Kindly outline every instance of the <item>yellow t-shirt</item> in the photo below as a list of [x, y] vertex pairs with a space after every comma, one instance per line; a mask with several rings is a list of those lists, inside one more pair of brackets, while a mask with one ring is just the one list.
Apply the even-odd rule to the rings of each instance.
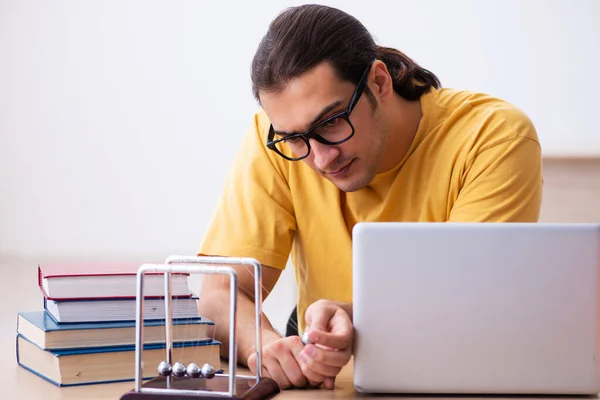
[[450, 221], [487, 222], [538, 221], [542, 195], [541, 149], [534, 126], [525, 114], [510, 104], [484, 94], [446, 89], [432, 91], [421, 98], [422, 119], [412, 144], [403, 160], [393, 169], [380, 174], [366, 187], [356, 192], [344, 193], [301, 161], [289, 162], [265, 146], [270, 123], [265, 113], [260, 110], [244, 138], [232, 168], [226, 180], [223, 193], [199, 253], [204, 254], [255, 258], [267, 266], [283, 269], [291, 255], [298, 286], [298, 319], [300, 333], [304, 328], [304, 314], [308, 305], [321, 298], [348, 302], [352, 301], [351, 235], [353, 226], [360, 221], [402, 221], [439, 222]]

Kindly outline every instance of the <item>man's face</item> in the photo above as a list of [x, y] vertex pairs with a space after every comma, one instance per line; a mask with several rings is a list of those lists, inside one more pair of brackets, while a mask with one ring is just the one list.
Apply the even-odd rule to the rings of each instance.
[[[363, 93], [349, 117], [355, 130], [354, 136], [344, 143], [337, 145], [327, 145], [310, 138], [310, 155], [303, 160], [293, 162], [304, 162], [343, 191], [355, 191], [367, 185], [376, 174], [383, 155], [387, 136], [387, 124], [383, 112], [370, 101], [367, 95]], [[269, 118], [276, 133], [283, 132], [304, 132], [316, 124], [345, 109], [349, 103], [356, 86], [349, 82], [343, 81], [338, 78], [329, 63], [322, 63], [289, 83], [284, 90], [278, 93], [261, 93], [260, 97], [262, 106]], [[317, 115], [321, 117], [315, 122]], [[324, 110], [328, 111], [322, 116]]]

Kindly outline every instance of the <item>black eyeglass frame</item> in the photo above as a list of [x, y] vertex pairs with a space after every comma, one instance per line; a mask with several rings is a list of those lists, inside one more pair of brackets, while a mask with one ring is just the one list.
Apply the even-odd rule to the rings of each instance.
[[[338, 145], [347, 141], [353, 137], [355, 133], [355, 129], [350, 119], [350, 115], [363, 93], [368, 81], [368, 75], [375, 60], [373, 60], [364, 71], [346, 108], [342, 111], [333, 115], [318, 123], [303, 133], [294, 134], [285, 136], [274, 141], [275, 132], [271, 123], [266, 145], [270, 150], [275, 152], [284, 158], [291, 161], [296, 161], [304, 159], [310, 154], [311, 148], [309, 141], [311, 138], [325, 145]], [[350, 135], [340, 141], [332, 142], [325, 139], [314, 131], [328, 122], [342, 117], [347, 122], [351, 129]], [[276, 143], [296, 138], [302, 139], [306, 144], [308, 150], [306, 154], [300, 157], [290, 157], [277, 150]]]

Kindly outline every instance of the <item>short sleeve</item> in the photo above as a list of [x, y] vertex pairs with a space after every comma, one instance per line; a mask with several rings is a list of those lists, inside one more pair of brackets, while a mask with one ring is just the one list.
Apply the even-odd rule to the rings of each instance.
[[463, 176], [463, 183], [449, 216], [449, 222], [537, 222], [539, 218], [542, 199], [542, 187], [543, 183], [542, 170], [541, 147], [533, 134], [528, 134], [514, 136], [501, 142], [480, 150], [467, 163]]
[[203, 255], [237, 257], [249, 257], [257, 259], [261, 264], [278, 269], [284, 269], [288, 259], [296, 229], [295, 217], [289, 187], [282, 167], [269, 152], [263, 141], [264, 131], [268, 126], [265, 115], [259, 112], [255, 116], [253, 122], [244, 136], [240, 147], [225, 181], [223, 190], [199, 251]]

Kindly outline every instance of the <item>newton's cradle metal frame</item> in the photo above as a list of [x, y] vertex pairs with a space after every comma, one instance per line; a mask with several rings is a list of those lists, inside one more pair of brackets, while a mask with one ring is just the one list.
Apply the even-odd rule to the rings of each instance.
[[[262, 342], [261, 337], [262, 289], [262, 275], [261, 264], [254, 258], [191, 256], [169, 256], [163, 264], [143, 264], [137, 271], [135, 354], [135, 386], [133, 390], [123, 395], [120, 400], [156, 400], [194, 397], [208, 399], [267, 399], [279, 393], [279, 388], [275, 381], [270, 378], [262, 376]], [[227, 275], [230, 281], [229, 341], [228, 373], [217, 373], [212, 365], [205, 364], [201, 367], [191, 362], [187, 367], [178, 362], [173, 365], [172, 298], [172, 273]], [[144, 384], [144, 370], [142, 357], [143, 347], [144, 303], [144, 276], [148, 273], [160, 273], [164, 274], [165, 328], [165, 359], [156, 368], [157, 376]], [[238, 283], [237, 274], [233, 266], [250, 266], [254, 269], [255, 336], [256, 358], [255, 375], [237, 375], [237, 317]]]

